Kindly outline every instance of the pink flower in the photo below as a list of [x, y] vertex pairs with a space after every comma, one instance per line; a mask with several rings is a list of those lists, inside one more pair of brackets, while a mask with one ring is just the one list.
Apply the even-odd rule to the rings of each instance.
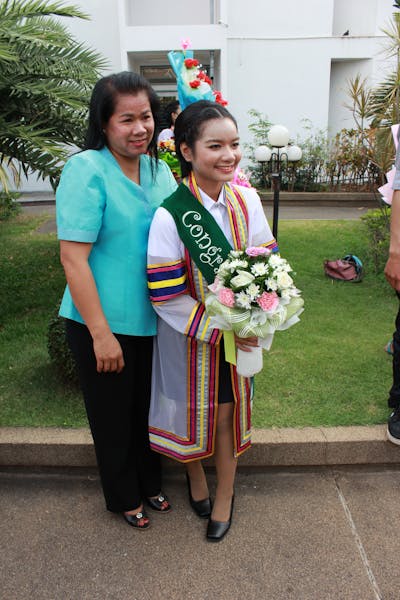
[[222, 280], [217, 276], [216, 275], [214, 282], [208, 286], [209, 289], [212, 293], [217, 294], [218, 292], [223, 286]]
[[181, 45], [183, 49], [184, 50], [192, 46], [191, 42], [189, 38], [186, 38], [181, 40]]
[[269, 255], [272, 251], [264, 247], [248, 247], [245, 251], [248, 256], [255, 257], [265, 255]]
[[224, 305], [231, 308], [234, 306], [235, 302], [235, 298], [234, 293], [231, 289], [223, 287], [218, 292], [218, 298], [219, 302]]
[[257, 300], [258, 304], [263, 311], [267, 312], [275, 310], [279, 304], [279, 298], [276, 292], [264, 292]]

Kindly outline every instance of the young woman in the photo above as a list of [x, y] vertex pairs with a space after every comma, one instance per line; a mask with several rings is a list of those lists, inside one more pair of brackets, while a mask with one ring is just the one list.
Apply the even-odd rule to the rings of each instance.
[[[199, 101], [188, 106], [178, 117], [175, 124], [176, 147], [184, 179], [179, 187], [156, 212], [150, 230], [148, 252], [148, 274], [151, 299], [160, 318], [153, 362], [152, 399], [150, 413], [150, 439], [153, 449], [186, 464], [190, 505], [200, 517], [208, 517], [207, 539], [217, 542], [224, 537], [231, 524], [234, 494], [234, 482], [238, 456], [250, 446], [251, 380], [238, 376], [236, 368], [225, 361], [222, 332], [211, 328], [203, 305], [208, 286], [214, 279], [206, 269], [224, 260], [222, 247], [239, 248], [262, 245], [277, 251], [277, 246], [265, 217], [259, 198], [254, 189], [229, 185], [241, 157], [236, 121], [224, 107], [213, 102]], [[212, 507], [201, 458], [215, 456], [217, 479], [216, 497]], [[246, 351], [257, 344], [257, 338], [236, 339], [236, 347]]]
[[60, 315], [67, 319], [67, 337], [77, 363], [88, 417], [93, 437], [107, 510], [122, 513], [129, 524], [139, 529], [148, 528], [149, 520], [144, 510], [143, 500], [155, 510], [166, 512], [170, 509], [169, 502], [161, 491], [161, 474], [159, 456], [150, 450], [148, 435], [148, 420], [153, 336], [156, 332], [156, 317], [148, 298], [146, 271], [146, 252], [148, 231], [153, 214], [165, 196], [177, 187], [174, 179], [166, 164], [156, 161], [156, 117], [159, 101], [147, 81], [130, 71], [104, 77], [96, 83], [92, 94], [85, 150], [73, 156], [66, 164], [57, 191], [57, 220], [61, 257], [68, 284], [61, 304]]

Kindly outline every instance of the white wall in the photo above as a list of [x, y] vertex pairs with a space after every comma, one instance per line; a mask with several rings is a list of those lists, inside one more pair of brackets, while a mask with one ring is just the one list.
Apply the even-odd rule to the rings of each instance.
[[[163, 26], [197, 24], [210, 24], [210, 17], [211, 13], [209, 0], [153, 0], [146, 2], [142, 0], [126, 0], [127, 25], [132, 26]], [[184, 37], [184, 32], [181, 36]]]
[[378, 0], [335, 0], [334, 5], [333, 35], [338, 36], [349, 30], [350, 35], [360, 36], [363, 35], [374, 35], [377, 27], [377, 14]]
[[67, 26], [75, 37], [103, 55], [108, 59], [109, 64], [108, 72], [118, 72], [121, 68], [120, 45], [120, 37], [117, 4], [114, 0], [79, 0], [74, 0], [74, 3], [90, 16], [90, 20], [72, 19], [63, 19], [63, 23]]
[[329, 118], [328, 123], [329, 133], [332, 134], [344, 128], [353, 128], [354, 123], [351, 111], [345, 105], [351, 105], [351, 100], [348, 95], [348, 84], [349, 80], [354, 78], [355, 74], [359, 73], [363, 79], [371, 74], [372, 60], [364, 59], [365, 60], [343, 61], [333, 61], [331, 67], [330, 91], [329, 110]]
[[302, 119], [310, 119], [317, 128], [325, 127], [328, 120], [329, 98], [330, 59], [327, 52], [320, 52], [316, 57], [314, 45], [308, 40], [264, 41], [241, 42], [236, 40], [229, 42], [228, 53], [228, 70], [234, 75], [229, 78], [227, 98], [230, 102], [229, 107], [238, 120], [242, 141], [250, 141], [250, 135], [246, 129], [251, 119], [247, 112], [253, 108], [267, 115], [271, 122], [283, 124], [288, 127], [294, 139], [301, 128]]
[[332, 35], [333, 0], [245, 0], [229, 0], [228, 7], [228, 14], [229, 36], [254, 37], [266, 38], [270, 37], [277, 38]]

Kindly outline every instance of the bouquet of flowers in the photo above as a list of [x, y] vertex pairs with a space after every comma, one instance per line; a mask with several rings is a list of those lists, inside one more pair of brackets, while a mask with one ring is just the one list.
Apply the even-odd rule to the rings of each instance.
[[204, 70], [198, 60], [193, 57], [193, 51], [188, 49], [191, 44], [190, 39], [184, 39], [181, 44], [182, 46], [182, 51], [169, 51], [168, 58], [176, 76], [179, 101], [182, 111], [190, 104], [199, 100], [205, 100], [214, 101], [225, 106], [227, 102], [222, 96], [221, 92], [212, 89], [212, 82], [210, 78]]
[[242, 338], [255, 336], [259, 338], [259, 345], [250, 352], [237, 351], [237, 370], [239, 374], [250, 377], [262, 369], [262, 348], [270, 348], [275, 331], [287, 329], [299, 321], [299, 316], [303, 310], [304, 302], [292, 278], [293, 273], [289, 263], [278, 255], [263, 247], [249, 247], [245, 250], [232, 250], [217, 271], [214, 283], [209, 286], [210, 292], [205, 299], [205, 306], [214, 327], [227, 331], [232, 331]]
[[175, 178], [181, 178], [181, 170], [179, 161], [176, 155], [175, 144], [174, 139], [170, 139], [158, 142], [158, 150], [159, 158], [166, 162], [170, 168]]

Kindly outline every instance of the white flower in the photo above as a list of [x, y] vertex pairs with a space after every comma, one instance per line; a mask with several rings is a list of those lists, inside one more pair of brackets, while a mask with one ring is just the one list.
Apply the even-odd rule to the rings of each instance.
[[266, 275], [268, 271], [268, 265], [265, 264], [261, 262], [256, 262], [255, 264], [251, 266], [251, 271], [256, 277], [259, 276]]
[[260, 286], [253, 283], [252, 283], [247, 287], [246, 291], [247, 293], [250, 297], [253, 302], [260, 294]]
[[248, 262], [244, 260], [235, 259], [235, 260], [230, 261], [229, 265], [229, 269], [231, 270], [232, 273], [235, 269], [237, 270], [241, 268], [247, 268], [248, 266]]
[[219, 270], [227, 271], [228, 270], [230, 265], [230, 261], [229, 260], [225, 260], [219, 267]]
[[243, 271], [238, 269], [237, 271], [238, 275], [237, 275], [231, 279], [231, 286], [233, 286], [233, 288], [237, 288], [248, 285], [255, 279], [253, 275], [247, 271]]
[[300, 297], [302, 291], [295, 287], [291, 287], [290, 289], [291, 297]]
[[278, 286], [276, 280], [272, 278], [268, 278], [265, 282], [267, 289], [272, 291], [276, 291], [278, 288]]
[[278, 273], [276, 278], [277, 284], [279, 288], [284, 289], [288, 288], [293, 285], [293, 281], [286, 271], [283, 271]]
[[243, 255], [243, 251], [241, 250], [232, 250], [229, 252], [229, 256], [234, 258], [238, 258], [242, 256]]
[[230, 275], [231, 272], [229, 268], [230, 261], [226, 260], [219, 266], [217, 274], [222, 280], [225, 280], [225, 277], [229, 275]]
[[248, 309], [252, 308], [251, 307], [251, 300], [247, 293], [243, 291], [242, 291], [237, 294], [235, 294], [236, 302], [236, 304], [240, 307]]
[[273, 267], [279, 267], [284, 262], [286, 262], [284, 258], [283, 260], [278, 254], [274, 253], [270, 255], [269, 260], [269, 264]]
[[281, 298], [284, 299], [290, 299], [291, 295], [291, 290], [289, 289], [283, 289], [281, 292]]

